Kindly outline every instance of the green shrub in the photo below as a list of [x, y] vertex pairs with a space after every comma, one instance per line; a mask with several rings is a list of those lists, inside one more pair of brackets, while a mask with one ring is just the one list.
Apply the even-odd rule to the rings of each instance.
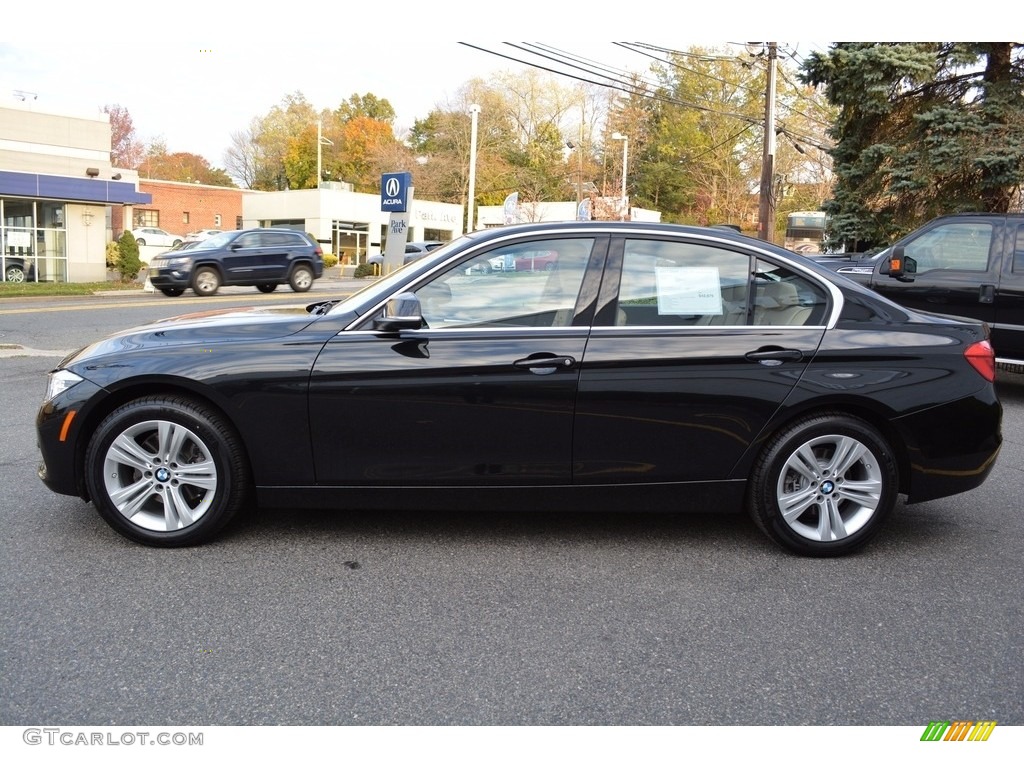
[[338, 258], [335, 254], [325, 253], [323, 256], [324, 265], [326, 269], [330, 269], [338, 264]]
[[365, 263], [356, 266], [354, 273], [355, 278], [371, 277], [377, 275], [377, 271], [375, 265]]
[[120, 273], [122, 281], [132, 281], [136, 279], [143, 266], [139, 256], [139, 247], [135, 238], [130, 230], [125, 230], [118, 242], [118, 256], [116, 268]]

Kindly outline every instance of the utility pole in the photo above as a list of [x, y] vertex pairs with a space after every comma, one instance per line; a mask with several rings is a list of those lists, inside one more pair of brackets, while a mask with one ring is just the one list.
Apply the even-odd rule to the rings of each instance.
[[776, 145], [775, 118], [776, 67], [777, 51], [777, 42], [768, 42], [767, 47], [767, 84], [766, 88], [763, 153], [759, 198], [759, 238], [770, 242], [774, 241], [775, 200], [774, 195], [774, 157]]

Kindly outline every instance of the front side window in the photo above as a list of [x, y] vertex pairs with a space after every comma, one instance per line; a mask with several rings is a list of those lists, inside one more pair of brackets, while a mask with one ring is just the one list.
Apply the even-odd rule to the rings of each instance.
[[991, 244], [993, 233], [993, 225], [985, 222], [954, 222], [937, 226], [906, 244], [904, 249], [905, 257], [913, 259], [916, 264], [916, 272], [923, 272], [934, 269], [948, 269], [978, 271], [987, 271]]
[[260, 233], [247, 233], [238, 237], [236, 243], [239, 248], [252, 248], [259, 247], [261, 244]]
[[1024, 225], [1017, 227], [1015, 239], [1013, 264], [1012, 269], [1015, 274], [1024, 274]]
[[558, 327], [571, 325], [580, 291], [594, 242], [593, 238], [571, 238], [504, 246], [479, 254], [415, 289], [415, 293], [420, 302], [424, 319], [430, 328], [489, 327], [511, 328], [520, 327]]

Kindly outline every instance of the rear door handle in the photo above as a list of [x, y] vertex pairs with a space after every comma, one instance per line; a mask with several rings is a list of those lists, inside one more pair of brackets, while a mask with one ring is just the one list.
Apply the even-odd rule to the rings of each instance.
[[745, 356], [747, 360], [773, 366], [780, 365], [786, 361], [790, 361], [797, 362], [803, 359], [803, 353], [796, 349], [769, 348], [748, 352]]

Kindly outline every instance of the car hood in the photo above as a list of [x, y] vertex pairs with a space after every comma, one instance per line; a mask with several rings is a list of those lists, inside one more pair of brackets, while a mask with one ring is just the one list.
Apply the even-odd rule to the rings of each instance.
[[120, 354], [134, 350], [152, 349], [158, 347], [238, 341], [254, 341], [284, 337], [297, 333], [315, 321], [316, 317], [308, 311], [305, 304], [254, 308], [220, 309], [176, 316], [120, 331], [85, 347], [62, 361], [61, 367], [113, 353]]

